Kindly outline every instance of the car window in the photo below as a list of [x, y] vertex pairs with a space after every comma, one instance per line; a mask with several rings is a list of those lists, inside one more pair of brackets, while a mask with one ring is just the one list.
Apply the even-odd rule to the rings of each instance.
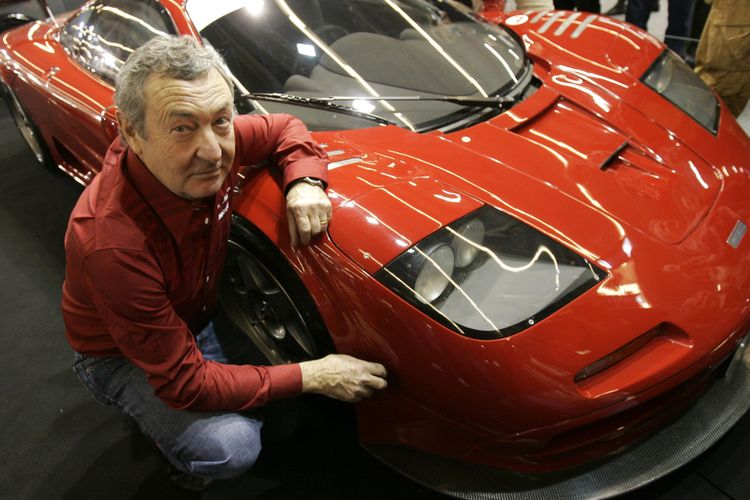
[[[307, 98], [337, 96], [337, 103], [376, 115], [413, 130], [452, 130], [488, 115], [488, 109], [438, 99], [456, 96], [483, 98], [508, 95], [527, 84], [531, 75], [521, 40], [504, 28], [485, 22], [457, 3], [437, 0], [238, 0], [188, 0], [186, 4], [188, 15], [204, 39], [223, 55], [242, 92], [282, 93]], [[342, 125], [339, 113], [310, 113], [320, 115], [315, 121], [306, 121], [309, 127], [335, 129]], [[268, 112], [276, 112], [279, 105], [263, 103]]]
[[156, 0], [102, 0], [94, 3], [74, 17], [64, 26], [61, 36], [61, 43], [75, 60], [87, 69], [113, 84], [116, 73], [133, 50], [158, 35], [176, 34], [176, 30], [167, 12]]

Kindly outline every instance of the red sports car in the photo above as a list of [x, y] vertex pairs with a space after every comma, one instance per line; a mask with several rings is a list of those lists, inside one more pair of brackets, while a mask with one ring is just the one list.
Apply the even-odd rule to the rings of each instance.
[[193, 36], [221, 51], [234, 77], [238, 113], [290, 112], [301, 118], [328, 152], [334, 218], [328, 232], [307, 248], [290, 248], [279, 176], [273, 169], [248, 167], [234, 199], [235, 225], [222, 288], [222, 303], [235, 323], [251, 337], [270, 364], [302, 360], [333, 350], [385, 363], [391, 376], [388, 390], [357, 406], [359, 439], [368, 450], [401, 471], [438, 490], [463, 498], [548, 498], [613, 495], [642, 485], [685, 463], [716, 441], [750, 406], [750, 350], [742, 357], [750, 323], [750, 238], [744, 237], [750, 218], [750, 140], [712, 91], [677, 57], [647, 33], [617, 20], [581, 12], [483, 12], [481, 17], [457, 2], [436, 0], [92, 0], [74, 12], [37, 22], [7, 16], [0, 42], [0, 84], [16, 122], [40, 163], [61, 169], [85, 185], [97, 174], [103, 153], [116, 135], [113, 105], [113, 76], [132, 50], [154, 36], [179, 33]]

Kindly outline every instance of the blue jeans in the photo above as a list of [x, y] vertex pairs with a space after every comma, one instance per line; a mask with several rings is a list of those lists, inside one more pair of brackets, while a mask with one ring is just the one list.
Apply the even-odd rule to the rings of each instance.
[[[262, 420], [251, 412], [199, 412], [173, 409], [160, 400], [147, 380], [144, 372], [122, 357], [93, 357], [76, 353], [74, 369], [83, 383], [99, 402], [117, 407], [135, 420], [142, 432], [151, 438], [169, 462], [181, 471], [208, 478], [219, 479], [234, 477], [248, 470], [256, 461], [261, 449], [261, 435]], [[195, 339], [205, 359], [225, 363], [240, 361], [249, 341], [246, 337], [236, 335], [232, 338], [220, 338], [211, 322]]]

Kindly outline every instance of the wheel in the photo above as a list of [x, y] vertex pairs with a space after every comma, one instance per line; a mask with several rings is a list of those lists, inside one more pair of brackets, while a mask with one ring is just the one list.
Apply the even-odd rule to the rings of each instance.
[[46, 168], [54, 170], [54, 165], [48, 150], [37, 127], [13, 92], [7, 86], [2, 86], [2, 94], [17, 128], [31, 150], [38, 164]]
[[324, 325], [306, 289], [278, 249], [262, 233], [235, 215], [230, 236], [220, 290], [220, 302], [229, 321], [252, 340], [264, 360], [273, 365], [315, 359], [333, 350]]

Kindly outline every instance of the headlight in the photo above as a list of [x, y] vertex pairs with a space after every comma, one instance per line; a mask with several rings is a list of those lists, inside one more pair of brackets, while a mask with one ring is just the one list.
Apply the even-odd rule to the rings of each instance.
[[450, 246], [443, 244], [437, 247], [428, 254], [423, 254], [424, 258], [423, 263], [416, 276], [414, 290], [418, 299], [426, 303], [432, 302], [440, 296], [450, 283], [450, 277], [453, 271], [455, 258], [454, 253]]
[[499, 338], [519, 332], [541, 320], [591, 288], [607, 274], [570, 250], [527, 225], [491, 207], [484, 206], [427, 237], [376, 273], [376, 278], [426, 314], [457, 332], [476, 338], [488, 339]]
[[484, 240], [485, 232], [485, 228], [483, 223], [480, 219], [475, 218], [458, 228], [452, 242], [452, 245], [455, 251], [455, 266], [459, 268], [464, 268], [471, 264], [476, 258], [480, 252]]
[[719, 102], [714, 94], [683, 60], [667, 49], [645, 74], [642, 80], [645, 84], [667, 99], [708, 130], [715, 134], [718, 130]]

